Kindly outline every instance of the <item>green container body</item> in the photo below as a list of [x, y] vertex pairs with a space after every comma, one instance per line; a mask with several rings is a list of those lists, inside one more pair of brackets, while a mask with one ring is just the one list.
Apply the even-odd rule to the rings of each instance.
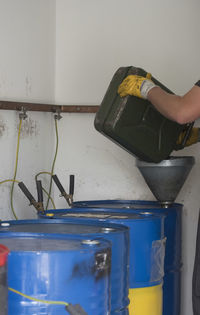
[[[182, 131], [187, 129], [187, 125], [181, 125], [166, 118], [157, 111], [148, 100], [146, 100], [132, 96], [128, 96], [121, 98], [117, 92], [119, 86], [125, 77], [131, 74], [146, 76], [147, 72], [142, 69], [131, 66], [129, 67], [122, 67], [117, 70], [112, 79], [99, 109], [96, 115], [94, 124], [96, 129], [101, 133], [133, 155], [145, 161], [157, 163], [169, 157], [172, 151], [178, 149], [176, 143], [179, 136]], [[152, 76], [152, 81], [157, 85], [161, 87], [166, 91], [173, 94], [170, 90], [153, 77]]]

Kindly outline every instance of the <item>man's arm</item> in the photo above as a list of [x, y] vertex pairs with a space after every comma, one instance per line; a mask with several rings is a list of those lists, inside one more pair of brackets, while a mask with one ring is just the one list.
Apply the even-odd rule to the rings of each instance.
[[149, 91], [147, 95], [147, 99], [154, 105], [156, 109], [166, 117], [179, 123], [179, 124], [183, 124], [194, 121], [200, 117], [200, 86], [195, 86], [190, 90], [183, 96], [180, 96], [169, 94], [159, 87], [156, 86]]
[[127, 95], [133, 95], [141, 98], [148, 99], [155, 107], [158, 111], [166, 117], [179, 123], [179, 124], [183, 124], [194, 121], [200, 117], [200, 86], [199, 82], [188, 91], [184, 96], [180, 96], [167, 93], [162, 89], [154, 84], [150, 79], [151, 75], [149, 74], [145, 77], [134, 75], [130, 75], [126, 77], [120, 85], [118, 89], [118, 92], [122, 98]]

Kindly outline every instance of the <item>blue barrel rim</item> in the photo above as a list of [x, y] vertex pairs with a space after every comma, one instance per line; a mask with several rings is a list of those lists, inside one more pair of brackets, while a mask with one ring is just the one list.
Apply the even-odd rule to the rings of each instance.
[[[40, 225], [49, 224], [57, 224], [74, 225], [74, 226], [78, 225], [98, 227], [104, 229], [109, 228], [108, 232], [106, 233], [117, 233], [130, 230], [128, 229], [130, 228], [122, 224], [114, 223], [108, 223], [96, 221], [97, 222], [87, 222], [87, 223], [79, 221], [78, 218], [60, 219], [53, 219], [53, 220], [49, 218], [45, 220], [41, 219], [19, 220], [13, 220], [1, 221], [0, 224], [0, 233], [3, 232], [9, 232], [9, 230], [10, 226], [21, 225], [29, 225], [42, 224]], [[80, 234], [82, 235], [87, 234], [90, 234], [90, 232], [85, 232]], [[100, 234], [102, 232], [91, 232], [92, 233]], [[79, 234], [78, 230], [76, 234]], [[5, 225], [5, 226], [2, 225], [6, 224]]]
[[[61, 241], [69, 241], [76, 242], [81, 245], [81, 251], [88, 251], [88, 249], [95, 250], [100, 247], [101, 248], [110, 248], [112, 245], [110, 241], [106, 239], [98, 237], [94, 237], [90, 239], [80, 235], [80, 236], [73, 237], [73, 235], [63, 234], [55, 233], [57, 234], [45, 233], [41, 233], [21, 232], [9, 232], [5, 233], [1, 233], [0, 235], [0, 242], [2, 241], [1, 240], [10, 239], [21, 239], [27, 241], [25, 240], [43, 239]], [[88, 244], [81, 242], [85, 240], [98, 241], [98, 245], [96, 242], [91, 245], [93, 246], [87, 245], [89, 246], [85, 246]], [[9, 249], [9, 253], [14, 252], [16, 251], [13, 249]], [[55, 252], [63, 252], [63, 250], [55, 250]], [[44, 251], [49, 253], [52, 251], [50, 250], [44, 250]], [[17, 252], [24, 252], [24, 250], [17, 250]], [[68, 252], [72, 251], [70, 250], [66, 249], [67, 253]], [[80, 249], [75, 249], [75, 251], [78, 250]], [[29, 251], [31, 250], [26, 250]]]
[[[104, 199], [98, 200], [94, 199], [96, 200], [82, 200], [73, 202], [72, 208], [73, 210], [74, 204], [76, 208], [78, 205], [85, 204], [86, 207], [94, 204], [99, 205], [105, 203], [112, 204], [112, 203], [117, 205], [118, 204], [124, 204], [129, 203], [135, 205], [146, 205], [147, 207], [146, 209], [149, 210], [148, 206], [157, 206], [156, 209], [165, 209], [165, 208], [161, 206], [160, 202], [156, 200], [139, 200], [121, 199]], [[183, 206], [183, 204], [179, 203], [173, 203], [168, 207], [173, 208], [178, 208], [181, 206]], [[140, 208], [136, 210], [141, 210]], [[103, 207], [106, 208], [110, 208], [108, 207]], [[95, 208], [95, 207], [96, 206], [92, 207]], [[145, 208], [143, 208], [144, 209], [145, 211]], [[134, 208], [133, 209], [134, 211]]]
[[[133, 215], [135, 214], [137, 220], [148, 220], [148, 221], [152, 218], [153, 220], [162, 218], [166, 216], [165, 213], [159, 213], [161, 212], [155, 213], [151, 212], [143, 211], [140, 213], [138, 213], [138, 210], [134, 209], [123, 209], [123, 210], [119, 208], [115, 209], [114, 208], [96, 207], [75, 207], [71, 208], [67, 208], [59, 209], [47, 210], [43, 213], [39, 213], [40, 218], [41, 217], [48, 217], [45, 215], [50, 214], [56, 214], [61, 213], [65, 214], [67, 213], [72, 214], [74, 210], [74, 214], [79, 213], [77, 212], [84, 213], [86, 209], [90, 212], [97, 213], [106, 214], [109, 210], [109, 212], [114, 214], [114, 213], [123, 215]], [[53, 215], [51, 219], [49, 220], [53, 219]], [[67, 220], [70, 219], [66, 217]], [[148, 209], [143, 209], [145, 210], [147, 210]], [[131, 212], [128, 211], [133, 211]]]

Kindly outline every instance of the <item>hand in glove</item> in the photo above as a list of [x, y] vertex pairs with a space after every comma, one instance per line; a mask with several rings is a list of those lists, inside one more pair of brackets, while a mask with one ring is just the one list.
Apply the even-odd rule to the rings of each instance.
[[147, 73], [146, 77], [144, 77], [136, 75], [129, 75], [123, 80], [118, 89], [118, 92], [121, 97], [128, 96], [126, 95], [131, 95], [145, 99], [147, 99], [147, 95], [150, 90], [154, 87], [156, 86], [151, 80], [151, 74], [149, 73]]
[[[186, 142], [185, 146], [189, 146], [196, 143], [200, 141], [200, 131], [199, 133], [200, 129], [195, 127], [193, 128], [192, 128], [191, 132]], [[177, 143], [179, 146], [182, 142], [185, 135], [185, 131], [181, 132], [177, 141]]]

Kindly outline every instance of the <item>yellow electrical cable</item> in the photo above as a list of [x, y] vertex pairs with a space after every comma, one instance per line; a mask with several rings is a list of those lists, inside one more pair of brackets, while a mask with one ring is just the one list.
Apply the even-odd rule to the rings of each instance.
[[68, 306], [69, 304], [69, 303], [61, 301], [52, 301], [42, 300], [35, 298], [32, 297], [22, 293], [12, 288], [8, 287], [9, 290], [17, 294], [30, 300], [38, 302], [47, 304], [62, 305]]
[[[0, 181], [0, 185], [5, 183], [8, 182], [14, 182], [19, 183], [19, 181], [18, 180], [8, 179], [6, 180]], [[1, 218], [0, 220], [1, 222]]]
[[56, 207], [53, 199], [43, 187], [42, 188], [42, 189], [49, 198], [50, 199], [54, 209], [56, 209]]
[[[11, 182], [20, 183], [20, 181], [11, 179], [7, 179], [7, 180], [0, 181], [0, 185], [6, 183], [7, 182]], [[52, 203], [54, 209], [56, 209], [55, 203], [54, 202], [51, 196], [49, 197]], [[42, 186], [42, 189], [45, 193], [46, 194], [48, 195], [48, 193]]]
[[[0, 181], [0, 185], [5, 183], [8, 182], [12, 182], [15, 180], [12, 179], [8, 179], [6, 180]], [[20, 182], [16, 180], [15, 181], [16, 183], [18, 183]], [[1, 218], [0, 220], [1, 222]]]
[[0, 181], [0, 185], [1, 184], [8, 182], [13, 182], [20, 183], [20, 181], [11, 179], [7, 179], [7, 180]]
[[51, 176], [54, 175], [52, 173], [45, 171], [41, 171], [43, 172], [39, 172], [39, 173], [35, 175], [35, 180], [37, 180], [37, 177], [42, 174], [47, 174]]
[[17, 145], [16, 156], [15, 167], [13, 180], [11, 188], [11, 196], [10, 194], [11, 208], [12, 212], [16, 220], [18, 220], [18, 218], [15, 212], [13, 205], [13, 196], [14, 186], [16, 178], [17, 173], [18, 163], [19, 150], [20, 138], [22, 122], [22, 118], [20, 118], [20, 120], [18, 132], [18, 136]]
[[[20, 183], [20, 181], [11, 179], [7, 179], [7, 180], [0, 181], [0, 185], [6, 183], [7, 182], [11, 182]], [[54, 202], [51, 196], [50, 195], [50, 199], [52, 203], [54, 209], [56, 209], [55, 203]], [[48, 195], [48, 193], [42, 186], [42, 189], [45, 193], [46, 194]]]
[[[54, 159], [52, 165], [51, 174], [55, 173], [54, 172], [54, 169], [57, 156], [58, 150], [58, 140], [59, 142], [58, 135], [58, 131], [57, 120], [55, 117], [55, 123], [56, 139], [56, 147]], [[51, 177], [49, 189], [49, 193], [48, 199], [46, 205], [46, 210], [48, 209], [49, 201], [50, 198], [49, 197], [51, 195], [52, 183], [52, 174]]]

